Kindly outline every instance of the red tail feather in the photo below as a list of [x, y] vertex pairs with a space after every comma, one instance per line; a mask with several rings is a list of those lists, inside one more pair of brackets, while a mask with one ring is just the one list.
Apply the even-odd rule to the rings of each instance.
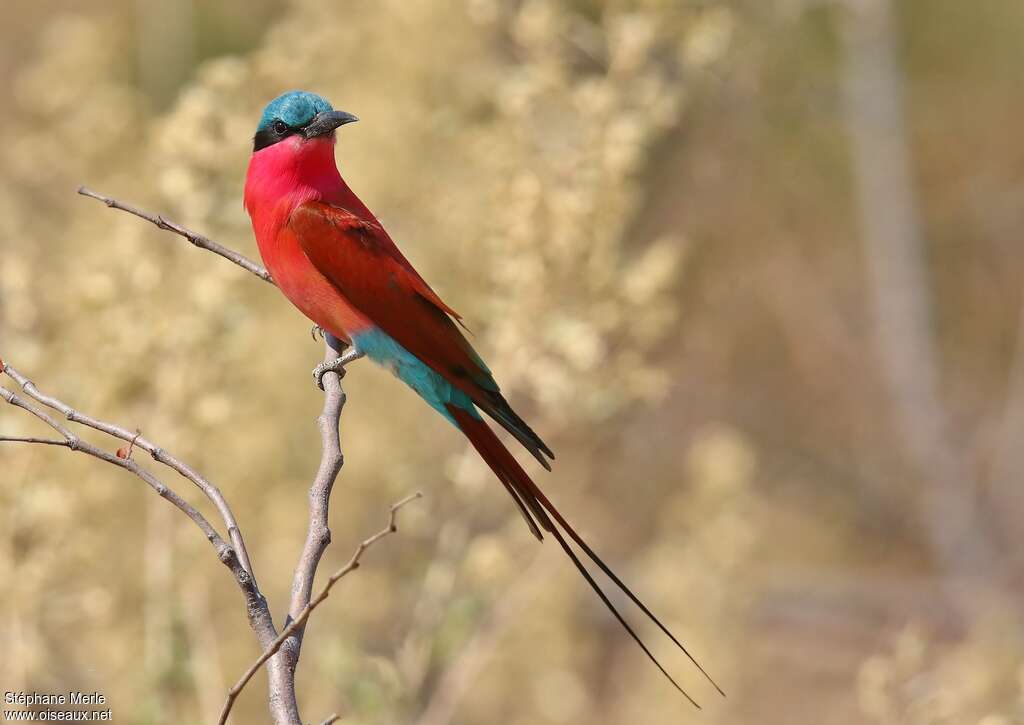
[[712, 685], [724, 696], [724, 692], [674, 635], [594, 552], [581, 536], [577, 533], [532, 480], [484, 421], [450, 404], [447, 409], [477, 451], [509, 492], [536, 537], [542, 539], [541, 528], [551, 533], [601, 600], [648, 657], [671, 683], [696, 707], [700, 707], [678, 684], [655, 657], [614, 605], [565, 539], [556, 522], [596, 565], [615, 583], [617, 587], [679, 647]]

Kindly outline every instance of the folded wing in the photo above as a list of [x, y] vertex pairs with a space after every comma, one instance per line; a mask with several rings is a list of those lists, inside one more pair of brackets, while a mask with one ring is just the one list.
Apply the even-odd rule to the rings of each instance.
[[304, 203], [292, 213], [288, 224], [312, 264], [359, 310], [410, 352], [471, 398], [476, 405], [506, 429], [548, 469], [553, 454], [540, 438], [512, 409], [502, 395], [490, 371], [457, 326], [460, 316], [437, 295], [416, 271], [379, 224], [337, 206], [318, 201]]

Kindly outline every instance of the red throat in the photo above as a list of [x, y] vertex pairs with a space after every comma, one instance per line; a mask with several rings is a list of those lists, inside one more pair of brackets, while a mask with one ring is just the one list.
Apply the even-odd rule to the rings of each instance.
[[347, 340], [349, 331], [366, 327], [370, 323], [343, 299], [338, 291], [309, 261], [288, 225], [289, 219], [298, 207], [309, 202], [321, 201], [347, 209], [375, 222], [373, 215], [355, 196], [342, 179], [335, 163], [333, 135], [306, 140], [296, 135], [254, 152], [250, 160], [245, 187], [244, 202], [251, 219], [261, 257], [282, 292], [308, 317], [340, 339]]
[[346, 188], [335, 163], [333, 135], [307, 140], [296, 135], [253, 153], [247, 173], [244, 198], [246, 208], [252, 218], [258, 242], [272, 238], [294, 210], [303, 203], [313, 200], [330, 199]]
[[334, 154], [334, 134], [308, 140], [296, 135], [253, 153], [248, 167], [244, 197], [245, 206], [252, 220], [257, 239], [262, 248], [264, 240], [272, 239], [297, 207], [308, 201], [323, 201], [340, 206], [369, 220], [376, 222], [374, 215], [349, 188], [339, 173]]

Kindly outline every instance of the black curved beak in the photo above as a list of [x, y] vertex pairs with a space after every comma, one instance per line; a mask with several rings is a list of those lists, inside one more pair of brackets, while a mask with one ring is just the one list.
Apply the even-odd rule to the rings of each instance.
[[357, 117], [349, 113], [342, 111], [330, 111], [317, 114], [310, 123], [305, 126], [302, 130], [304, 137], [309, 139], [328, 134], [332, 132], [339, 127], [348, 123], [358, 121]]

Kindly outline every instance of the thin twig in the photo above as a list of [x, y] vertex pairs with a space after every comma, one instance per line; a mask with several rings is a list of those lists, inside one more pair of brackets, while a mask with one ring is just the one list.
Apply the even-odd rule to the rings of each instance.
[[304, 625], [310, 615], [329, 595], [330, 591], [338, 581], [359, 567], [361, 558], [367, 549], [381, 539], [397, 531], [396, 519], [398, 511], [413, 500], [422, 497], [422, 493], [417, 491], [390, 506], [388, 525], [360, 543], [347, 563], [330, 576], [327, 583], [317, 596], [310, 601], [299, 614], [278, 636], [229, 691], [217, 725], [225, 724], [235, 700], [249, 681], [268, 659], [274, 655], [291, 635]]
[[340, 715], [333, 713], [321, 722], [320, 725], [332, 725], [336, 722], [340, 720]]
[[5, 373], [15, 381], [27, 395], [43, 405], [59, 412], [68, 420], [94, 429], [125, 441], [146, 451], [158, 462], [171, 468], [197, 486], [217, 508], [227, 528], [229, 537], [242, 565], [249, 574], [255, 587], [255, 579], [246, 547], [238, 524], [226, 500], [218, 488], [192, 468], [147, 439], [138, 432], [81, 413], [59, 399], [42, 393], [30, 379], [0, 359], [0, 373]]
[[[133, 473], [192, 520], [215, 549], [218, 558], [231, 572], [245, 599], [247, 618], [262, 648], [269, 646], [278, 635], [266, 600], [260, 592], [252, 575], [242, 563], [237, 551], [225, 541], [205, 517], [168, 486], [131, 458], [109, 453], [83, 440], [43, 410], [36, 407], [13, 391], [0, 387], [0, 397], [8, 403], [23, 409], [42, 421], [62, 436], [63, 442], [47, 439], [9, 438], [17, 442], [30, 442], [48, 445], [62, 445], [72, 451], [83, 453]], [[36, 401], [63, 413], [68, 420], [78, 422], [120, 439], [142, 441], [156, 451], [161, 450], [140, 437], [121, 428], [78, 413], [61, 401], [43, 394], [27, 379], [0, 359], [0, 371], [8, 373], [12, 379], [20, 382], [22, 389]], [[167, 456], [166, 464], [178, 470], [172, 462], [189, 471], [188, 467]]]
[[6, 388], [0, 387], [0, 397], [10, 404], [25, 410], [48, 425], [64, 438], [63, 442], [46, 439], [21, 438], [19, 442], [33, 442], [52, 445], [62, 445], [75, 452], [80, 452], [129, 471], [141, 479], [162, 497], [179, 509], [197, 525], [216, 550], [218, 559], [231, 570], [239, 584], [247, 595], [257, 595], [248, 573], [241, 565], [235, 552], [202, 514], [151, 473], [132, 460], [118, 457], [83, 440], [48, 414]]
[[67, 440], [62, 440], [32, 437], [8, 436], [0, 436], [0, 442], [16, 442], [37, 444], [63, 446], [66, 447], [69, 445]]
[[160, 215], [156, 215], [120, 201], [91, 190], [84, 186], [80, 186], [77, 191], [81, 195], [101, 201], [110, 208], [123, 211], [148, 221], [163, 230], [170, 231], [186, 239], [195, 246], [212, 252], [234, 263], [268, 283], [274, 284], [272, 277], [264, 267], [247, 257], [181, 225]]

